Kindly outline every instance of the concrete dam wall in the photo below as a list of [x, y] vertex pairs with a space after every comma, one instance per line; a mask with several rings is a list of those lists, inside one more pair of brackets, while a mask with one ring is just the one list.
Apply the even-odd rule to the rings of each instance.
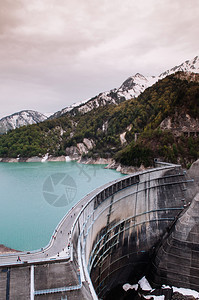
[[142, 274], [146, 272], [154, 254], [154, 249], [185, 207], [186, 207], [192, 196], [188, 192], [192, 183], [187, 177], [186, 173], [178, 166], [164, 164], [160, 167], [131, 175], [104, 186], [93, 195], [82, 209], [77, 217], [72, 229], [73, 251], [73, 259], [76, 260], [80, 267], [80, 272], [82, 279], [90, 283], [91, 290], [93, 298], [104, 298], [110, 290], [118, 284], [122, 284], [128, 281], [132, 282], [136, 282]]
[[162, 241], [160, 246], [157, 250], [154, 260], [152, 264], [152, 268], [150, 276], [151, 282], [153, 282], [157, 285], [159, 283], [165, 282], [168, 284], [176, 286], [182, 286], [185, 288], [190, 288], [199, 291], [199, 194], [197, 194], [193, 200], [191, 204], [183, 214], [177, 221], [173, 229], [169, 233]]
[[[25, 299], [37, 300], [78, 299], [85, 300], [100, 299], [109, 300], [110, 292], [125, 282], [136, 283], [143, 275], [147, 275], [154, 285], [165, 284], [173, 284], [183, 287], [195, 287], [199, 292], [199, 250], [198, 246], [199, 224], [198, 210], [199, 206], [199, 196], [195, 197], [192, 202], [195, 184], [182, 169], [181, 166], [162, 163], [156, 163], [156, 168], [126, 176], [105, 185], [88, 194], [67, 213], [55, 229], [48, 245], [38, 251], [14, 253], [7, 255], [0, 255], [0, 300]], [[181, 267], [181, 276], [177, 276], [179, 264]]]

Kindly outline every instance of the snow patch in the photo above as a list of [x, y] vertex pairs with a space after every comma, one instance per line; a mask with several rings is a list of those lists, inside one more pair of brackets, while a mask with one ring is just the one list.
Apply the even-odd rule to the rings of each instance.
[[[124, 284], [122, 287], [125, 292], [126, 292], [130, 289], [135, 289], [133, 290], [137, 291], [139, 287], [146, 293], [147, 292], [151, 292], [151, 294], [145, 295], [144, 295], [141, 293], [144, 298], [148, 300], [149, 299], [160, 300], [164, 300], [166, 296], [162, 295], [158, 296], [154, 295], [153, 294], [154, 291], [145, 276], [138, 281], [138, 284], [131, 285], [128, 283]], [[180, 288], [172, 286], [172, 287], [167, 285], [163, 285], [162, 284], [161, 289], [172, 289], [174, 294], [176, 291], [184, 296], [193, 296], [195, 299], [199, 299], [199, 292], [198, 292], [194, 290], [184, 288]]]
[[164, 295], [158, 296], [154, 295], [150, 294], [152, 295], [141, 295], [146, 299], [160, 300], [164, 300], [165, 298], [165, 296]]
[[63, 128], [61, 128], [60, 131], [60, 136], [63, 136], [64, 132]]
[[131, 285], [127, 283], [123, 285], [123, 290], [127, 292], [129, 289], [132, 289], [136, 291], [138, 290], [138, 284]]
[[12, 130], [19, 127], [33, 124], [37, 123], [42, 122], [47, 118], [46, 116], [38, 112], [30, 110], [25, 110], [27, 111], [23, 111], [15, 113], [9, 116], [5, 117], [0, 120], [0, 133], [4, 133], [10, 130]]
[[66, 156], [65, 159], [66, 162], [70, 162], [71, 160], [69, 156]]
[[105, 121], [102, 126], [102, 131], [105, 132], [108, 130], [108, 121]]
[[120, 135], [120, 140], [122, 145], [123, 145], [127, 142], [125, 138], [126, 132], [125, 132], [121, 134]]
[[47, 152], [45, 155], [41, 160], [41, 162], [46, 162], [48, 159], [49, 154]]
[[199, 293], [197, 291], [189, 289], [181, 288], [179, 288], [172, 286], [173, 290], [173, 292], [177, 292], [185, 296], [193, 296], [195, 298], [199, 298]]
[[149, 283], [145, 276], [141, 278], [138, 282], [138, 283], [143, 291], [151, 291], [152, 289], [152, 288]]

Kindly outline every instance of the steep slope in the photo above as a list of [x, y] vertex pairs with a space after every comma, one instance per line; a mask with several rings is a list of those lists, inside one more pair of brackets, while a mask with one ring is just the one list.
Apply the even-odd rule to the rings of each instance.
[[168, 70], [163, 73], [159, 75], [159, 79], [161, 79], [167, 76], [177, 72], [180, 71], [186, 72], [199, 73], [199, 59], [197, 55], [194, 59], [188, 60], [178, 66], [173, 67], [172, 69]]
[[131, 98], [139, 96], [145, 89], [151, 86], [159, 80], [160, 80], [172, 74], [176, 73], [180, 71], [186, 72], [199, 73], [199, 59], [197, 55], [194, 59], [190, 60], [188, 60], [178, 66], [173, 67], [173, 68], [162, 73], [158, 76], [148, 76], [146, 77], [138, 73], [134, 76], [128, 78], [121, 86], [117, 91], [118, 94], [121, 95], [127, 99], [131, 99]]
[[[17, 129], [6, 134], [0, 137], [0, 157], [28, 157], [48, 153], [55, 156], [68, 155], [75, 159], [84, 158], [84, 159], [104, 157], [105, 158], [114, 158], [123, 164], [140, 166], [140, 164], [151, 165], [155, 156], [171, 162], [182, 162], [183, 166], [195, 160], [199, 157], [199, 137], [185, 136], [184, 133], [195, 131], [199, 133], [199, 74], [181, 73], [171, 75], [159, 81], [151, 87], [145, 90], [139, 97], [116, 104], [95, 108], [85, 114], [76, 114], [72, 115], [68, 113], [59, 118]], [[136, 132], [138, 137], [137, 141], [134, 140]], [[174, 127], [178, 134], [172, 131]]]
[[140, 164], [151, 165], [154, 158], [159, 158], [166, 161], [180, 164], [187, 167], [189, 164], [194, 162], [199, 156], [199, 81], [199, 74], [179, 72], [167, 77], [159, 81], [138, 97], [136, 110], [138, 111], [138, 117], [133, 124], [139, 124], [137, 131], [139, 135], [137, 142], [132, 141], [115, 156], [116, 160], [125, 165], [133, 165], [140, 166]]
[[118, 90], [118, 93], [121, 95], [125, 96], [125, 97], [127, 100], [140, 95], [144, 90], [150, 86], [151, 86], [159, 79], [155, 76], [146, 77], [138, 73], [136, 75], [128, 78], [121, 86]]
[[63, 109], [62, 110], [57, 112], [48, 118], [51, 119], [56, 118], [61, 116], [66, 113], [70, 112], [72, 116], [73, 115], [80, 113], [84, 114], [90, 111], [99, 107], [101, 107], [112, 104], [118, 104], [126, 100], [126, 98], [121, 91], [119, 94], [117, 89], [113, 89], [107, 92], [103, 92], [96, 96], [90, 99], [85, 101], [79, 102]]
[[170, 75], [179, 71], [199, 73], [199, 59], [197, 55], [194, 59], [186, 61], [178, 66], [176, 66], [171, 69], [166, 71], [158, 76], [148, 76], [146, 77], [138, 73], [130, 77], [117, 89], [116, 88], [106, 92], [101, 93], [93, 98], [77, 103], [65, 108], [61, 111], [57, 112], [50, 117], [50, 119], [56, 118], [70, 111], [72, 115], [79, 113], [86, 113], [94, 109], [99, 107], [104, 106], [111, 104], [118, 104], [124, 101], [132, 98], [137, 97], [147, 88], [151, 86], [157, 82], [157, 81], [162, 79], [169, 75]]
[[6, 117], [2, 118], [0, 121], [0, 134], [8, 132], [10, 130], [12, 130], [18, 128], [22, 126], [27, 125], [38, 123], [44, 121], [47, 117], [44, 115], [36, 111], [30, 110], [23, 110], [25, 111], [18, 112]]

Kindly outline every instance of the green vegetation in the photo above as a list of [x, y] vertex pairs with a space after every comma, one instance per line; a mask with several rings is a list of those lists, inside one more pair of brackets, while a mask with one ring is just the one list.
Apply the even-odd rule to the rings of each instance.
[[159, 158], [166, 162], [177, 163], [187, 167], [192, 163], [199, 158], [199, 137], [186, 137], [182, 135], [178, 137], [174, 136], [171, 131], [163, 131], [158, 128], [154, 130], [148, 130], [141, 134], [137, 142], [138, 143], [132, 142], [126, 147], [120, 151], [115, 155], [115, 159], [125, 165], [129, 165], [140, 166], [141, 164], [147, 167], [152, 165], [154, 158]]
[[[199, 83], [180, 79], [180, 72], [176, 75], [172, 75], [158, 82], [143, 93], [138, 98], [123, 102], [118, 105], [111, 105], [97, 108], [85, 114], [80, 114], [76, 109], [56, 119], [45, 121], [39, 124], [32, 125], [14, 130], [0, 136], [0, 157], [22, 157], [41, 156], [48, 152], [49, 154], [57, 156], [64, 154], [66, 147], [75, 146], [79, 143], [82, 143], [84, 138], [92, 139], [96, 146], [86, 155], [90, 157], [113, 157], [118, 161], [125, 165], [132, 165], [139, 166], [142, 164], [146, 166], [152, 165], [154, 157], [159, 157], [166, 161], [187, 165], [195, 160], [199, 157], [199, 137], [193, 137], [175, 136], [172, 131], [164, 130], [160, 130], [160, 124], [168, 116], [175, 121], [175, 115], [188, 114], [195, 119], [199, 117]], [[120, 133], [126, 132], [125, 138], [127, 143], [122, 145], [120, 139]], [[136, 143], [134, 141], [134, 134], [139, 132], [139, 137]]]
[[11, 131], [6, 134], [0, 136], [0, 157], [31, 157], [36, 155], [41, 156], [48, 152], [54, 155], [61, 155], [62, 147], [60, 143], [60, 128], [65, 127], [69, 129], [64, 134], [65, 138], [69, 134], [70, 126], [70, 122], [68, 118], [64, 116], [64, 118], [57, 119], [40, 123], [21, 127]]

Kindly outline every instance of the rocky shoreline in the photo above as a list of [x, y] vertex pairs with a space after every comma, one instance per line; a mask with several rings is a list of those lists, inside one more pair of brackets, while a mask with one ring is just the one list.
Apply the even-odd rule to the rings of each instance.
[[83, 143], [79, 143], [75, 146], [67, 147], [65, 150], [66, 155], [58, 156], [58, 157], [50, 155], [47, 153], [42, 157], [36, 156], [28, 158], [23, 157], [11, 158], [0, 158], [0, 162], [16, 163], [21, 162], [63, 162], [76, 161], [77, 163], [88, 164], [99, 164], [106, 165], [105, 168], [108, 169], [114, 169], [119, 172], [123, 174], [131, 174], [139, 171], [143, 171], [145, 169], [143, 165], [139, 168], [138, 168], [131, 166], [124, 166], [118, 163], [112, 158], [104, 158], [100, 157], [94, 158], [88, 157], [88, 154], [90, 150], [92, 150], [95, 145], [94, 141], [91, 139], [84, 138], [82, 142]]
[[100, 157], [95, 159], [91, 158], [85, 158], [79, 157], [75, 159], [73, 157], [67, 156], [58, 156], [60, 157], [50, 156], [42, 157], [34, 156], [36, 157], [26, 158], [0, 158], [0, 162], [8, 163], [29, 162], [61, 162], [76, 161], [77, 163], [86, 164], [99, 164], [106, 165], [104, 169], [114, 169], [119, 172], [126, 175], [134, 173], [146, 169], [144, 166], [140, 166], [139, 168], [131, 166], [124, 166], [118, 163], [116, 163], [114, 159], [110, 158], [109, 159], [101, 158]]
[[5, 246], [2, 244], [0, 244], [0, 256], [2, 254], [6, 254], [11, 253], [20, 252], [20, 251], [13, 249], [10, 248]]

